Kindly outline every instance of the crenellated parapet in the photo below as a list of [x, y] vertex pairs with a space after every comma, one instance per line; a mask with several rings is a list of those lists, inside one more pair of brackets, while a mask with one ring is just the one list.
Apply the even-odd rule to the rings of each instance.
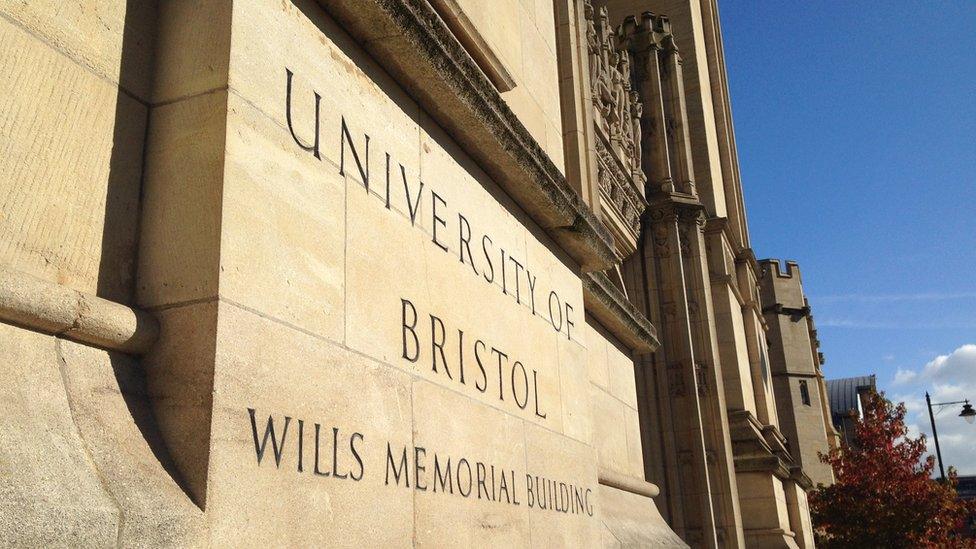
[[692, 165], [687, 111], [682, 71], [682, 62], [668, 17], [645, 11], [638, 17], [632, 15], [625, 18], [617, 32], [621, 47], [630, 53], [633, 85], [646, 105], [642, 115], [642, 167], [649, 184], [647, 193], [675, 193], [687, 196], [697, 196]]
[[[666, 16], [646, 11], [641, 14], [639, 19], [635, 16], [626, 17], [620, 29], [621, 39], [629, 51], [646, 53], [652, 50], [673, 53], [677, 53], [678, 49], [673, 36], [670, 19]], [[639, 79], [646, 76], [640, 72], [643, 67], [637, 65], [635, 77]]]

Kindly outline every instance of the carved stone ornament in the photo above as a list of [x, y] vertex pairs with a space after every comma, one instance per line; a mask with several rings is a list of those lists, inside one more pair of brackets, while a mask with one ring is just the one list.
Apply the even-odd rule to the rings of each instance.
[[670, 256], [671, 252], [668, 240], [668, 230], [666, 226], [662, 225], [657, 225], [652, 228], [652, 236], [654, 244], [654, 252], [656, 257], [665, 258]]
[[589, 80], [592, 97], [598, 182], [604, 221], [618, 237], [618, 245], [625, 241], [625, 256], [636, 248], [636, 237], [640, 230], [640, 218], [646, 206], [644, 195], [645, 177], [641, 168], [641, 119], [643, 108], [639, 95], [632, 85], [632, 62], [630, 53], [620, 45], [618, 31], [611, 27], [606, 6], [596, 5], [590, 0], [584, 0], [584, 9], [589, 67]]
[[674, 397], [681, 397], [686, 395], [686, 390], [683, 377], [682, 366], [680, 362], [669, 363], [667, 369], [667, 373], [670, 395]]
[[707, 366], [701, 363], [696, 363], [695, 368], [696, 377], [698, 392], [699, 396], [705, 397], [708, 393], [708, 384], [706, 375]]

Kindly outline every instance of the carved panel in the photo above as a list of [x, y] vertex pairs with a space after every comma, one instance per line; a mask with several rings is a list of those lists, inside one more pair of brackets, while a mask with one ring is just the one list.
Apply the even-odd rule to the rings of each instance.
[[601, 217], [614, 235], [618, 250], [622, 256], [629, 256], [636, 248], [636, 242], [640, 227], [640, 218], [647, 205], [644, 196], [645, 177], [641, 168], [641, 120], [643, 105], [636, 90], [632, 86], [632, 67], [631, 54], [620, 45], [620, 30], [610, 26], [607, 9], [604, 5], [597, 6], [590, 0], [584, 0], [589, 68], [589, 80], [592, 96], [596, 155]]

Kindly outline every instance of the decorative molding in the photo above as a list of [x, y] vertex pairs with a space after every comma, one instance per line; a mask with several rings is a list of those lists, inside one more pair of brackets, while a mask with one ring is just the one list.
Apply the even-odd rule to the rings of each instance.
[[791, 477], [790, 477], [799, 487], [805, 491], [809, 491], [814, 488], [814, 484], [808, 475], [804, 472], [800, 466], [794, 466], [790, 468]]
[[155, 341], [159, 332], [158, 322], [151, 314], [55, 283], [40, 279], [26, 273], [0, 266], [0, 320], [40, 332], [61, 337], [107, 350], [139, 355], [145, 353]]
[[791, 478], [791, 472], [789, 466], [778, 457], [774, 455], [760, 456], [735, 456], [733, 460], [736, 473], [747, 472], [762, 472], [769, 473], [782, 480], [786, 480]]
[[600, 322], [610, 332], [630, 348], [642, 353], [654, 352], [660, 345], [654, 326], [623, 294], [610, 280], [604, 272], [590, 272], [582, 276], [584, 304], [585, 310]]
[[506, 103], [495, 87], [427, 0], [319, 0], [319, 4], [397, 81], [438, 124], [442, 126], [499, 186], [507, 193], [587, 272], [607, 269], [619, 261], [610, 234]]
[[684, 397], [687, 393], [684, 380], [683, 364], [679, 361], [667, 363], [666, 373], [669, 387], [669, 394], [673, 397]]
[[506, 92], [516, 88], [516, 82], [494, 51], [468, 17], [456, 0], [429, 0], [432, 5], [464, 48], [472, 57], [499, 92]]
[[704, 398], [709, 392], [709, 387], [707, 374], [708, 366], [698, 361], [695, 365], [696, 384], [699, 396]]
[[640, 219], [647, 205], [642, 193], [638, 191], [638, 184], [643, 185], [643, 180], [636, 180], [625, 172], [622, 167], [619, 158], [611, 153], [603, 136], [599, 135], [596, 141], [598, 180], [601, 193], [607, 204], [623, 219], [625, 226], [630, 232], [635, 241], [640, 229]]
[[656, 485], [638, 478], [616, 472], [600, 466], [598, 472], [598, 482], [603, 485], [618, 489], [638, 495], [651, 498], [656, 497], [661, 492]]
[[795, 322], [803, 318], [810, 316], [811, 312], [809, 305], [799, 308], [787, 307], [780, 303], [775, 303], [764, 307], [763, 306], [762, 313], [772, 312], [772, 313], [780, 315], [788, 316]]
[[583, 0], [593, 120], [593, 127], [601, 217], [613, 234], [621, 256], [626, 257], [636, 251], [637, 238], [640, 231], [640, 218], [647, 205], [644, 195], [646, 179], [641, 167], [642, 147], [641, 118], [643, 114], [643, 105], [638, 93], [632, 86], [632, 65], [629, 52], [620, 45], [620, 30], [611, 27], [606, 6], [595, 7], [590, 0]]

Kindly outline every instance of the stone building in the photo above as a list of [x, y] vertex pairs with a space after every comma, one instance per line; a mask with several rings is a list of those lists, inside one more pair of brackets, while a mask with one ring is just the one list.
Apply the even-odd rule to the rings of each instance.
[[[0, 355], [0, 539], [12, 546], [580, 546], [813, 547], [805, 491], [830, 477], [811, 462], [815, 435], [796, 426], [826, 408], [812, 322], [795, 295], [754, 259], [746, 221], [715, 0], [126, 0], [0, 3]], [[805, 380], [816, 405], [792, 390]]]
[[833, 426], [827, 387], [821, 368], [824, 358], [820, 350], [813, 315], [802, 288], [800, 270], [796, 262], [786, 261], [784, 272], [778, 260], [762, 260], [761, 294], [768, 332], [771, 373], [777, 398], [781, 429], [787, 437], [797, 467], [801, 468], [814, 484], [831, 485], [834, 480], [831, 468], [819, 460], [819, 453], [839, 446], [839, 434]]

